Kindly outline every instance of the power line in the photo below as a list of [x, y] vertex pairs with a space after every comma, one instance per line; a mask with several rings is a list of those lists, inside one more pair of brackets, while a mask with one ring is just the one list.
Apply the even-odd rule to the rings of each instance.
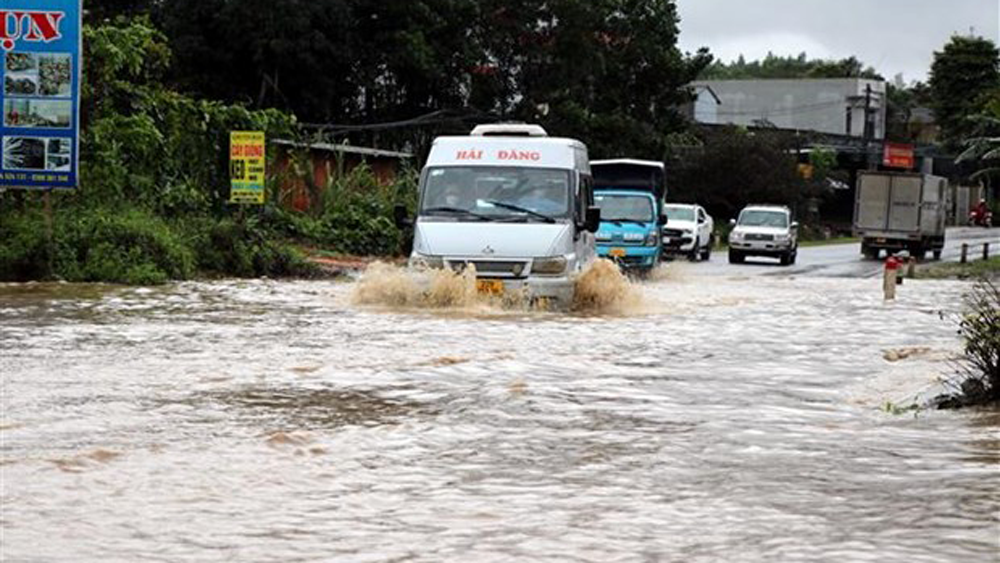
[[443, 109], [409, 119], [396, 121], [364, 124], [302, 123], [301, 127], [309, 129], [318, 129], [320, 133], [337, 133], [378, 131], [410, 127], [434, 125], [458, 121], [476, 120], [481, 121], [494, 121], [499, 118], [495, 115], [471, 108], [462, 109]]

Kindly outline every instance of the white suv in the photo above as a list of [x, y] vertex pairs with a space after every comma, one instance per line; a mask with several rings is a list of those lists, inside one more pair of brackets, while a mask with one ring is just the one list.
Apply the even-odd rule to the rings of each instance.
[[779, 258], [782, 265], [794, 264], [797, 256], [797, 245], [798, 223], [793, 221], [790, 209], [784, 206], [753, 205], [745, 207], [741, 212], [738, 219], [730, 220], [733, 227], [729, 237], [729, 263], [742, 263], [747, 256], [762, 256]]

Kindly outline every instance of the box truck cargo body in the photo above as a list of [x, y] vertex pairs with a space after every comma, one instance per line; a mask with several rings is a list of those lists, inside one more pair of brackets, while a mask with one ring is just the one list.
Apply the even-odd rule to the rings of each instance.
[[945, 241], [945, 224], [947, 212], [947, 181], [941, 177], [923, 174], [866, 171], [859, 173], [853, 226], [855, 235], [862, 239], [862, 253], [869, 258], [877, 258], [882, 250], [893, 253], [905, 250], [917, 258], [922, 258], [931, 251], [936, 259], [940, 257]]

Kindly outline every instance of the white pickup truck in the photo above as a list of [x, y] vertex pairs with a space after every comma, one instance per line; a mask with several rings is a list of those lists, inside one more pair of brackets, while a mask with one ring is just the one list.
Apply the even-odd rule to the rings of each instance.
[[662, 249], [665, 254], [683, 254], [694, 260], [710, 260], [714, 227], [714, 220], [700, 205], [694, 204], [666, 203], [664, 207], [664, 212], [667, 218], [665, 227], [663, 228]]

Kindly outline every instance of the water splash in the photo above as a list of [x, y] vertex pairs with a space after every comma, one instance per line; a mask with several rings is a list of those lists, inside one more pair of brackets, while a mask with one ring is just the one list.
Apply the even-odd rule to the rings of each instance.
[[392, 308], [453, 308], [462, 309], [489, 306], [489, 296], [479, 294], [476, 288], [476, 272], [473, 265], [460, 272], [444, 269], [406, 268], [380, 262], [375, 262], [367, 268], [356, 285], [352, 294], [352, 300], [355, 304], [387, 307]]
[[[550, 310], [548, 302], [532, 303], [525, 292], [508, 292], [501, 296], [480, 292], [476, 288], [476, 269], [471, 265], [460, 272], [444, 269], [407, 268], [379, 262], [371, 265], [360, 278], [352, 294], [352, 300], [355, 305], [377, 306], [395, 309], [445, 309], [484, 313], [543, 311]], [[614, 263], [603, 259], [592, 262], [577, 279], [571, 309], [575, 313], [625, 315], [636, 314], [644, 311], [644, 299], [640, 288], [626, 277]]]
[[578, 312], [593, 314], [613, 314], [624, 315], [637, 314], [643, 311], [644, 299], [641, 290], [627, 278], [613, 262], [605, 259], [599, 259], [591, 264], [576, 280], [573, 309]]

